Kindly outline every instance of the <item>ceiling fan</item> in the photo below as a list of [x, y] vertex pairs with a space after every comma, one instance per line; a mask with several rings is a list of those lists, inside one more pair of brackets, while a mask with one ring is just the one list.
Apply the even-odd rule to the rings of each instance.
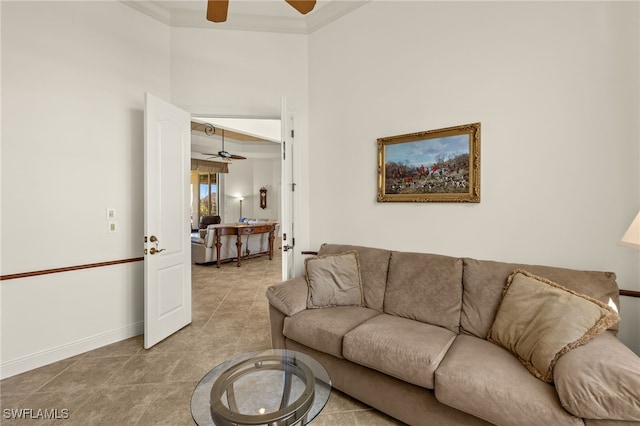
[[[216, 158], [217, 157], [221, 158], [225, 161], [231, 161], [232, 159], [241, 160], [246, 159], [246, 157], [230, 153], [224, 149], [224, 144], [225, 140], [224, 135], [224, 129], [220, 129], [221, 131], [221, 137], [222, 143], [221, 150], [214, 154], [208, 153], [201, 153], [201, 154], [209, 156], [212, 158]], [[217, 129], [209, 123], [197, 123], [192, 121], [191, 126], [192, 130], [197, 130], [202, 132], [209, 136], [213, 136], [216, 132]]]
[[[218, 23], [226, 21], [228, 8], [229, 0], [208, 0], [207, 12], [206, 16], [207, 20]], [[303, 15], [309, 13], [315, 6], [317, 0], [285, 0], [286, 2]]]

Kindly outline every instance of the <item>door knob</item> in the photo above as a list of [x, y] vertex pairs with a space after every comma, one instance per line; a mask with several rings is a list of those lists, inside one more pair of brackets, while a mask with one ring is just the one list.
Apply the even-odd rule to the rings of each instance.
[[165, 250], [166, 249], [160, 249], [158, 248], [159, 242], [158, 238], [154, 235], [152, 235], [149, 240], [150, 240], [150, 242], [154, 243], [155, 247], [151, 247], [148, 252], [152, 255], [159, 253]]

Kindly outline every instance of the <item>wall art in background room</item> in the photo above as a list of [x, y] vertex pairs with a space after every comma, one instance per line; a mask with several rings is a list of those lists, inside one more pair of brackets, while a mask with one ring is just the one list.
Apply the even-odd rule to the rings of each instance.
[[480, 202], [480, 122], [458, 126], [389, 137], [378, 138], [378, 181], [377, 202]]

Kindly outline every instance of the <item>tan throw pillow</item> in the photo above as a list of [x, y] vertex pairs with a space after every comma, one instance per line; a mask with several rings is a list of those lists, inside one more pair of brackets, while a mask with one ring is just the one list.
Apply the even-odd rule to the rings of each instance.
[[524, 366], [536, 377], [548, 383], [553, 382], [553, 369], [558, 358], [572, 349], [583, 345], [615, 323], [619, 321], [619, 317], [613, 309], [602, 302], [585, 295], [577, 293], [547, 279], [533, 275], [523, 270], [516, 270], [509, 276], [503, 292], [494, 322], [486, 339], [503, 347], [516, 355]]
[[338, 306], [362, 305], [362, 288], [358, 256], [356, 251], [349, 251], [344, 253], [308, 258], [305, 261], [306, 276], [308, 287], [307, 308], [320, 308]]

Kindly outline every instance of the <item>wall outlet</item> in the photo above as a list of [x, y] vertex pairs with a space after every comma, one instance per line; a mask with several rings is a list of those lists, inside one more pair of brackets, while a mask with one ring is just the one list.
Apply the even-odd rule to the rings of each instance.
[[108, 229], [109, 233], [113, 233], [116, 232], [117, 227], [116, 226], [116, 222], [108, 222]]
[[116, 218], [116, 212], [115, 208], [107, 208], [106, 211], [106, 219], [108, 220], [112, 220]]

